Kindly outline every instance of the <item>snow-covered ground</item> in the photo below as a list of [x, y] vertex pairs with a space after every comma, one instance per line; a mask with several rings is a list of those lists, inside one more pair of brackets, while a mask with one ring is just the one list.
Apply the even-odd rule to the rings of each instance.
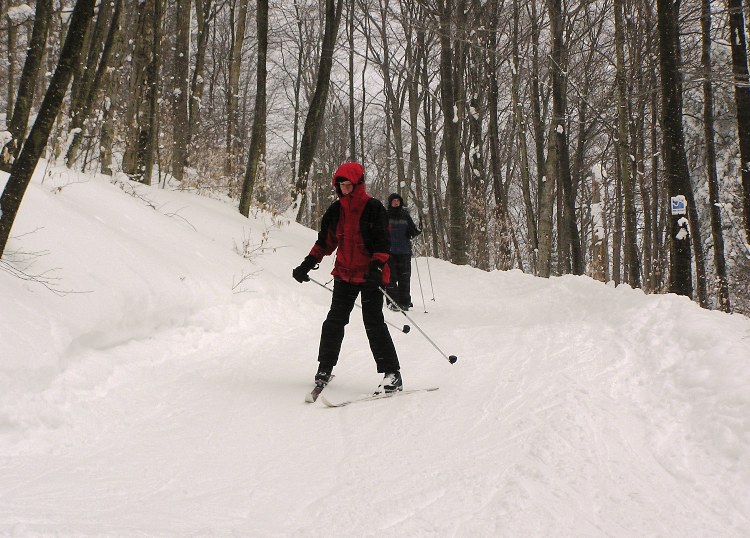
[[[0, 535], [38, 536], [460, 536], [750, 536], [750, 319], [701, 309], [686, 299], [671, 295], [648, 296], [624, 286], [613, 288], [584, 277], [540, 279], [516, 271], [487, 273], [434, 259], [417, 261], [427, 303], [423, 303], [415, 269], [413, 320], [446, 352], [460, 358], [453, 366], [414, 329], [407, 335], [393, 329], [406, 389], [439, 385], [439, 390], [333, 409], [303, 402], [315, 371], [320, 328], [331, 294], [312, 283], [299, 285], [290, 274], [312, 246], [315, 232], [260, 211], [245, 220], [231, 203], [75, 173], [42, 165], [21, 206], [0, 278]], [[341, 400], [371, 391], [380, 381], [368, 349], [359, 311], [355, 309], [328, 398]], [[400, 327], [409, 320], [387, 310], [387, 319]], [[330, 261], [311, 276], [327, 282]], [[11, 275], [11, 268], [42, 280], [38, 282]]]

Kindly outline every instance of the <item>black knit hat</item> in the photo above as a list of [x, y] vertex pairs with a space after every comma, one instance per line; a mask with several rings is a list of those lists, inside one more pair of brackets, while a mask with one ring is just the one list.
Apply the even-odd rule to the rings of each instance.
[[404, 205], [403, 198], [397, 193], [393, 193], [389, 195], [388, 200], [388, 206], [390, 207], [391, 204], [394, 199], [398, 199], [400, 203], [401, 207], [402, 206]]

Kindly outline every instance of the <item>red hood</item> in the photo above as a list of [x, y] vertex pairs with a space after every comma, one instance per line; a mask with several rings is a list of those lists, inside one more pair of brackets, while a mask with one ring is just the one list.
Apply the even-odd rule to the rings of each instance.
[[[366, 191], [364, 180], [364, 170], [361, 164], [354, 162], [347, 162], [338, 167], [333, 176], [332, 181], [340, 200], [339, 209], [332, 216], [328, 214], [336, 204], [331, 206], [324, 217], [318, 240], [310, 253], [318, 261], [336, 250], [336, 259], [332, 273], [337, 278], [355, 284], [362, 284], [373, 260], [385, 264], [389, 256], [387, 249], [387, 239], [388, 231], [377, 229], [377, 207], [371, 211], [364, 217], [370, 196]], [[346, 179], [355, 186], [350, 195], [343, 197], [336, 180], [339, 178]], [[390, 272], [388, 265], [383, 267], [383, 281], [388, 284]], [[366, 228], [368, 237], [361, 235]], [[380, 207], [379, 211], [383, 212], [382, 204], [377, 203]], [[377, 238], [372, 237], [379, 233]]]
[[370, 198], [365, 189], [364, 178], [364, 170], [361, 164], [354, 162], [347, 162], [340, 165], [336, 170], [332, 178], [332, 182], [338, 196], [342, 199], [344, 198], [338, 186], [337, 181], [338, 178], [344, 178], [349, 181], [355, 186], [350, 196], [356, 199], [363, 199]]

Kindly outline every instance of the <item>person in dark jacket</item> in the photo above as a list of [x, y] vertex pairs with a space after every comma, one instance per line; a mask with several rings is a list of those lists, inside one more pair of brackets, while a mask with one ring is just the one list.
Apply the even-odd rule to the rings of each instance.
[[333, 177], [333, 183], [339, 199], [328, 208], [323, 216], [317, 240], [306, 258], [291, 274], [300, 283], [309, 281], [308, 271], [316, 268], [324, 256], [337, 252], [333, 269], [334, 283], [331, 307], [322, 327], [318, 358], [319, 365], [315, 380], [317, 386], [325, 386], [330, 380], [333, 368], [337, 364], [346, 326], [357, 298], [361, 293], [363, 320], [370, 347], [379, 373], [384, 373], [384, 378], [377, 392], [393, 392], [402, 390], [399, 360], [382, 312], [384, 296], [379, 288], [388, 284], [390, 272], [388, 266], [390, 241], [387, 214], [383, 204], [365, 191], [364, 170], [360, 163], [348, 162], [338, 167]]
[[[391, 277], [387, 292], [390, 298], [397, 303], [398, 308], [407, 311], [412, 305], [410, 290], [412, 248], [411, 240], [422, 232], [415, 224], [404, 205], [402, 197], [397, 193], [392, 193], [388, 199], [388, 215], [391, 244], [389, 264], [391, 273]], [[390, 309], [397, 310], [396, 305], [389, 304]]]

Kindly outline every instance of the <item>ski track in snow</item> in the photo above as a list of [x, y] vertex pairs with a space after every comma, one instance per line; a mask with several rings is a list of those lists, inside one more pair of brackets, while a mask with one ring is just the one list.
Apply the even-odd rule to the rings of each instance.
[[[82, 523], [74, 531], [137, 530], [154, 502], [160, 515], [147, 532], [179, 533], [195, 530], [190, 521], [200, 514], [213, 525], [197, 531], [213, 533], [232, 527], [272, 535], [305, 535], [325, 524], [333, 534], [355, 528], [406, 535], [515, 535], [520, 532], [542, 535], [576, 528], [575, 535], [632, 534], [644, 529], [659, 535], [675, 535], [675, 513], [690, 534], [709, 535], [726, 528], [721, 506], [713, 507], [698, 488], [694, 493], [677, 486], [686, 479], [670, 459], [680, 455], [660, 454], [656, 436], [671, 434], [643, 429], [637, 402], [623, 402], [618, 396], [637, 396], [631, 371], [640, 351], [635, 341], [623, 342], [600, 326], [581, 324], [570, 306], [547, 326], [532, 330], [500, 329], [462, 311], [468, 329], [458, 329], [448, 343], [463, 342], [457, 366], [440, 365], [438, 356], [424, 357], [416, 370], [407, 357], [410, 352], [424, 356], [424, 344], [401, 346], [406, 377], [441, 369], [441, 397], [429, 393], [397, 402], [376, 402], [331, 412], [301, 403], [314, 367], [314, 354], [299, 349], [315, 349], [318, 325], [304, 319], [259, 319], [244, 306], [208, 313], [191, 326], [166, 329], [151, 337], [70, 357], [68, 371], [37, 401], [19, 403], [19, 408], [43, 406], [48, 421], [21, 451], [19, 476], [36, 469], [26, 481], [2, 493], [1, 514], [10, 515], [25, 504], [47, 505], [50, 513], [39, 513], [40, 530], [57, 526], [52, 514], [58, 514], [61, 533], [72, 515]], [[342, 373], [327, 391], [369, 390], [377, 378], [366, 374], [371, 358], [359, 349], [342, 359]], [[531, 325], [534, 316], [483, 311], [481, 317], [509, 321], [518, 315]], [[346, 340], [365, 341], [355, 317]], [[352, 501], [367, 497], [370, 509], [366, 515]], [[70, 492], [65, 485], [81, 481], [87, 487]], [[492, 353], [472, 354], [472, 349], [493, 349]], [[451, 511], [448, 528], [440, 514]], [[646, 322], [632, 333], [648, 333]], [[34, 533], [34, 519], [23, 524]], [[429, 315], [412, 316], [427, 324]], [[111, 366], [110, 372], [96, 365], [102, 362]], [[299, 497], [310, 499], [297, 507]]]
[[[305, 230], [302, 241], [287, 235], [277, 241], [296, 246], [288, 258], [267, 254], [258, 261], [262, 277], [247, 284], [248, 291], [227, 302], [196, 308], [185, 316], [164, 318], [150, 331], [139, 323], [128, 329], [89, 331], [73, 339], [60, 357], [59, 372], [36, 390], [20, 390], [0, 406], [0, 535], [255, 536], [577, 536], [750, 536], [750, 433], [746, 413], [750, 400], [736, 357], [750, 356], [748, 320], [698, 309], [673, 296], [644, 297], [640, 291], [608, 287], [575, 276], [542, 280], [515, 271], [486, 273], [431, 260], [438, 299], [409, 313], [445, 352], [460, 357], [452, 366], [413, 328], [409, 336], [392, 331], [401, 360], [406, 389], [437, 384], [439, 391], [333, 409], [303, 401], [311, 387], [320, 328], [331, 296], [311, 283], [300, 287], [286, 275], [314, 234]], [[371, 392], [380, 380], [366, 344], [359, 311], [353, 312], [335, 379], [325, 391], [335, 401]], [[715, 319], [740, 328], [726, 337], [699, 328]], [[406, 322], [398, 313], [385, 313], [397, 325]]]

